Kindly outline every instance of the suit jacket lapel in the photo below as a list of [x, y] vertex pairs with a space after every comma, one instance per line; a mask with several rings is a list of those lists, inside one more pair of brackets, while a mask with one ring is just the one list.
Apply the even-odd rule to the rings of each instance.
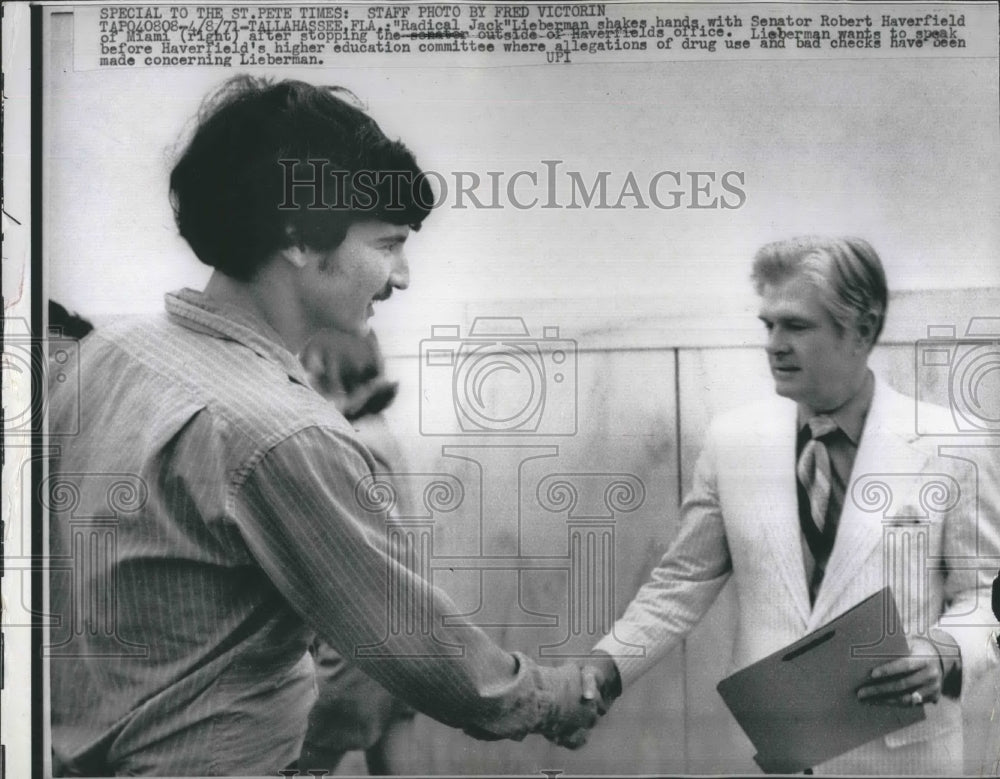
[[[850, 607], [854, 603], [841, 603], [840, 597], [846, 588], [857, 576], [863, 564], [882, 542], [884, 510], [874, 511], [863, 509], [856, 500], [855, 488], [860, 480], [869, 480], [881, 474], [912, 472], [924, 463], [906, 443], [915, 436], [913, 402], [896, 393], [880, 381], [876, 381], [875, 391], [849, 481], [835, 541], [810, 619], [810, 627], [815, 628]], [[908, 452], [914, 455], [911, 461], [907, 456]]]
[[772, 467], [764, 469], [768, 475], [747, 486], [750, 505], [761, 506], [760, 523], [768, 538], [762, 548], [768, 550], [775, 559], [775, 567], [785, 584], [793, 604], [804, 624], [808, 622], [810, 614], [809, 596], [802, 553], [801, 531], [799, 525], [795, 468], [796, 408], [793, 403], [783, 403], [777, 407], [773, 418], [760, 419], [770, 433], [761, 436], [760, 441], [767, 442], [759, 452], [750, 453], [752, 457], [759, 457], [758, 462], [769, 463]]

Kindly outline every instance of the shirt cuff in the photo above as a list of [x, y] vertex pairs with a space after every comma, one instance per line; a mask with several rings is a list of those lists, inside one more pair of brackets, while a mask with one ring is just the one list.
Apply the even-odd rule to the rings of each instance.
[[951, 634], [940, 628], [932, 628], [929, 632], [930, 638], [938, 652], [942, 671], [942, 681], [941, 694], [946, 697], [956, 699], [960, 698], [962, 687], [962, 657], [959, 644]]
[[614, 660], [609, 653], [600, 649], [594, 649], [589, 662], [597, 668], [600, 674], [599, 691], [602, 698], [609, 705], [622, 694], [622, 682], [619, 670]]

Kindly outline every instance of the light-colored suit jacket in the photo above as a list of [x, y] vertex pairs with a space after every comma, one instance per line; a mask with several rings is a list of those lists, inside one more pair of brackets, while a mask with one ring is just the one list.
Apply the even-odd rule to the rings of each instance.
[[[906, 636], [927, 635], [930, 628], [940, 628], [953, 636], [961, 649], [964, 694], [993, 661], [986, 644], [995, 621], [990, 610], [991, 569], [1000, 554], [1000, 503], [996, 473], [984, 473], [985, 457], [970, 457], [960, 445], [970, 440], [920, 437], [915, 434], [916, 402], [877, 382], [845, 497], [835, 542], [815, 604], [810, 606], [798, 515], [795, 469], [796, 405], [782, 398], [722, 415], [712, 423], [683, 509], [680, 534], [610, 634], [597, 645], [614, 656], [625, 688], [666, 654], [701, 619], [728, 578], [733, 576], [738, 604], [731, 671], [748, 665], [801, 638], [888, 584], [894, 594], [901, 624], [887, 629], [901, 629]], [[925, 706], [927, 719], [865, 746], [864, 772], [926, 772], [942, 769], [940, 759], [934, 766], [893, 761], [894, 749], [937, 738], [952, 760], [947, 767], [961, 772], [961, 702], [943, 698], [939, 704]], [[858, 762], [830, 762], [823, 768], [847, 771]], [[948, 414], [945, 409], [921, 408], [921, 414]]]

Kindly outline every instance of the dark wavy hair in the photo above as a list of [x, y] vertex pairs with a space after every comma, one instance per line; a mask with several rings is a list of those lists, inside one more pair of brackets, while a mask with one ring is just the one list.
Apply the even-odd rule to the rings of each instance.
[[[417, 230], [433, 204], [433, 191], [410, 150], [402, 142], [390, 140], [349, 91], [339, 87], [317, 86], [294, 80], [273, 81], [239, 74], [206, 98], [197, 117], [194, 133], [170, 175], [170, 195], [178, 230], [201, 261], [237, 279], [249, 279], [273, 252], [293, 244], [328, 251], [341, 244], [352, 222], [374, 218]], [[315, 188], [296, 186], [286, 204], [286, 177], [291, 173], [296, 181], [314, 180], [316, 167], [325, 164], [322, 197], [317, 201]], [[360, 196], [352, 184], [369, 182]]]

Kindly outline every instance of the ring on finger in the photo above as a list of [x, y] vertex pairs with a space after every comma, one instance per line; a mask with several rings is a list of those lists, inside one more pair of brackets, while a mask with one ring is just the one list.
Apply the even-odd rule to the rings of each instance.
[[914, 691], [910, 697], [911, 705], [915, 706], [919, 706], [923, 704], [923, 698], [922, 694], [918, 691]]

